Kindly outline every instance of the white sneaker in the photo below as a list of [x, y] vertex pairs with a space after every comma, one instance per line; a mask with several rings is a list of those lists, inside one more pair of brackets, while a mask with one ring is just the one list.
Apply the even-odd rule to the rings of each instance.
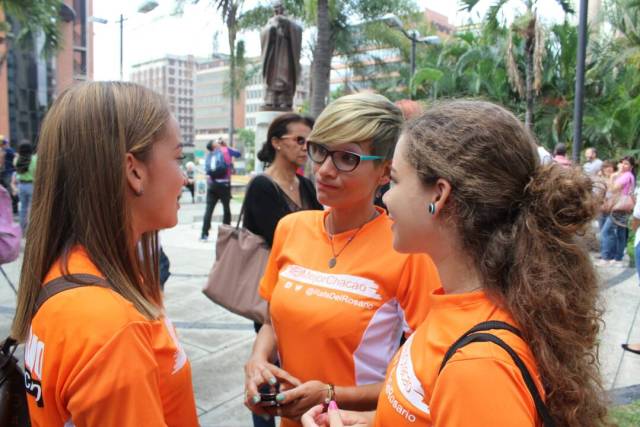
[[612, 260], [611, 259], [610, 264], [611, 266], [617, 268], [623, 268], [625, 267], [625, 263], [621, 260], [620, 261]]
[[607, 267], [611, 266], [611, 261], [614, 261], [612, 260], [608, 260], [600, 259], [596, 261], [593, 264], [599, 267]]

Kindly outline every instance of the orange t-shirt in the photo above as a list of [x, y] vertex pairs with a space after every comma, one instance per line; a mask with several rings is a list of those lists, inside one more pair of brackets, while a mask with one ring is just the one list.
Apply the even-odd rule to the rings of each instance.
[[[380, 209], [380, 215], [365, 225], [349, 244], [344, 246], [355, 230], [335, 235], [333, 244], [336, 252], [342, 250], [333, 269], [327, 263], [333, 256], [331, 244], [324, 226], [325, 211], [307, 211], [291, 214], [281, 219], [277, 227], [270, 257], [260, 285], [260, 295], [270, 302], [270, 313], [278, 344], [278, 350], [283, 368], [301, 381], [318, 380], [341, 386], [355, 386], [382, 382], [388, 365], [399, 344], [403, 331], [413, 331], [424, 319], [428, 310], [428, 294], [440, 285], [437, 271], [431, 259], [424, 255], [409, 255], [396, 253], [392, 247], [391, 219]], [[283, 425], [298, 425], [288, 420], [283, 420]]]
[[[32, 426], [109, 426], [130, 427], [146, 425], [151, 426], [198, 426], [191, 376], [191, 369], [185, 353], [177, 340], [174, 328], [165, 316], [152, 322], [138, 312], [131, 303], [112, 290], [96, 286], [86, 286], [65, 291], [52, 297], [44, 303], [33, 319], [29, 336], [25, 346], [25, 367], [31, 379], [30, 391], [27, 395]], [[69, 257], [68, 270], [70, 274], [90, 274], [104, 278], [82, 248], [76, 248]], [[47, 275], [45, 283], [62, 276], [60, 265], [56, 264]]]
[[[431, 309], [425, 321], [399, 350], [389, 368], [383, 389], [379, 397], [375, 421], [375, 427], [430, 426], [464, 427], [505, 426], [536, 426], [540, 425], [534, 402], [517, 367], [507, 352], [496, 344], [489, 342], [472, 343], [456, 351], [438, 376], [439, 369], [446, 352], [457, 339], [478, 323], [490, 320], [498, 320], [515, 325], [511, 316], [495, 304], [481, 291], [464, 294], [444, 294], [442, 289], [438, 289], [431, 296]], [[502, 339], [520, 356], [531, 374], [543, 398], [544, 394], [533, 355], [524, 341], [512, 333], [504, 330], [493, 330], [488, 332]]]

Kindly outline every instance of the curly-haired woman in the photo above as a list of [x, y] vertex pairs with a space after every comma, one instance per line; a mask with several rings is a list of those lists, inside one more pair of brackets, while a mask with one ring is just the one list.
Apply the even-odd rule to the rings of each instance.
[[591, 182], [582, 172], [555, 164], [539, 165], [534, 138], [513, 114], [494, 104], [477, 101], [454, 101], [432, 107], [426, 113], [406, 126], [392, 161], [392, 188], [384, 197], [393, 221], [394, 248], [403, 253], [428, 253], [440, 272], [442, 287], [430, 294], [428, 316], [391, 362], [375, 413], [337, 413], [335, 408], [324, 414], [319, 406], [304, 415], [304, 426], [341, 424], [327, 419], [340, 414], [344, 425], [407, 426], [590, 426], [607, 424], [596, 349], [600, 320], [597, 278], [588, 254], [575, 239], [577, 232], [588, 226], [597, 209]]

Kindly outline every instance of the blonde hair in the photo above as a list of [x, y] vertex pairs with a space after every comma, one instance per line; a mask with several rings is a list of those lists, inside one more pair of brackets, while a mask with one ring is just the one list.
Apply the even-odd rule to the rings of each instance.
[[19, 342], [26, 338], [33, 314], [34, 307], [45, 277], [56, 261], [60, 259], [63, 275], [68, 276], [68, 257], [75, 246], [83, 247], [92, 261], [109, 282], [113, 290], [132, 303], [139, 312], [151, 319], [159, 316], [162, 304], [158, 275], [157, 232], [145, 233], [141, 240], [141, 258], [133, 242], [132, 219], [126, 196], [127, 186], [125, 170], [125, 157], [129, 152], [142, 161], [146, 161], [154, 144], [161, 136], [170, 117], [168, 106], [160, 95], [139, 85], [119, 82], [94, 82], [77, 85], [64, 92], [54, 103], [44, 120], [38, 149], [39, 156], [34, 183], [34, 193], [23, 266], [21, 273], [16, 313], [11, 333]]
[[352, 142], [359, 143], [372, 142], [372, 154], [385, 157], [388, 161], [392, 158], [395, 146], [400, 134], [403, 118], [401, 110], [384, 96], [371, 93], [358, 93], [341, 97], [327, 106], [317, 119], [308, 140], [317, 143], [328, 146]]

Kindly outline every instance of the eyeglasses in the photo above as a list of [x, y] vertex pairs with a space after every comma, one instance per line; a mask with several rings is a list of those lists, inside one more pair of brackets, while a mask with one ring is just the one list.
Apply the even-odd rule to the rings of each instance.
[[312, 161], [317, 164], [323, 164], [328, 156], [331, 156], [332, 161], [337, 170], [344, 172], [350, 172], [356, 169], [361, 161], [376, 160], [381, 160], [385, 158], [383, 156], [363, 155], [353, 152], [340, 150], [332, 151], [328, 150], [325, 146], [309, 141], [307, 144], [307, 153]]
[[298, 145], [302, 146], [306, 144], [306, 138], [301, 136], [288, 135], [284, 135], [279, 138], [281, 139], [293, 139]]

